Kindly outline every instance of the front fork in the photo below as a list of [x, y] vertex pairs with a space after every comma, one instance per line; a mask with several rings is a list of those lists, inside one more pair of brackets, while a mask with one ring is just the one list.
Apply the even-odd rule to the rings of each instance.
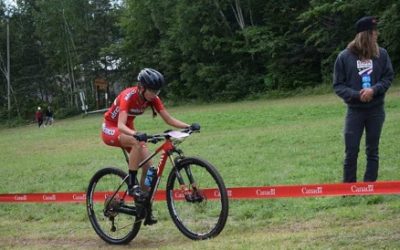
[[[175, 158], [172, 164], [173, 166], [173, 171], [175, 172], [176, 178], [179, 184], [180, 190], [184, 195], [184, 196], [187, 201], [191, 201], [193, 196], [198, 193], [197, 186], [190, 167], [184, 167], [185, 172], [189, 183], [185, 183], [185, 180], [178, 168], [179, 162], [184, 159], [184, 157], [181, 151], [177, 153], [179, 154], [179, 156]], [[189, 187], [193, 188], [192, 189], [191, 191]]]

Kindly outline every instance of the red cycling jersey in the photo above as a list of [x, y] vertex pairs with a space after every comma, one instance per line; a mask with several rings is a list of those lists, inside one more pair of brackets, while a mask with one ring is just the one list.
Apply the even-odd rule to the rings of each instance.
[[104, 117], [105, 120], [102, 127], [102, 138], [105, 143], [112, 146], [116, 146], [120, 147], [119, 139], [118, 120], [119, 113], [123, 111], [127, 112], [128, 116], [126, 124], [129, 128], [134, 129], [133, 121], [136, 116], [143, 114], [146, 108], [152, 105], [156, 112], [160, 113], [159, 112], [164, 109], [164, 105], [158, 96], [157, 96], [150, 102], [143, 99], [140, 94], [137, 86], [125, 89], [121, 92], [114, 101], [112, 105], [105, 114]]
[[104, 116], [105, 120], [109, 121], [117, 126], [118, 122], [118, 116], [121, 111], [126, 111], [128, 115], [127, 124], [131, 129], [132, 127], [135, 116], [143, 114], [146, 108], [152, 105], [158, 113], [164, 109], [163, 103], [157, 95], [154, 100], [150, 102], [145, 100], [140, 96], [138, 87], [136, 86], [134, 87], [128, 88], [122, 91], [117, 97], [114, 101], [112, 105], [109, 109]]

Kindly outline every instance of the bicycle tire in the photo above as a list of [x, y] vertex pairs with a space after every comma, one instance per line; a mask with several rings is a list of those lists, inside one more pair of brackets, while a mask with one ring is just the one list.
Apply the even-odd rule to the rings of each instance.
[[[189, 169], [196, 183], [194, 188], [193, 184], [188, 186], [188, 190], [180, 190], [181, 186], [177, 178], [177, 174], [174, 169], [170, 172], [167, 183], [166, 190], [168, 210], [173, 221], [176, 226], [184, 235], [193, 240], [202, 240], [212, 238], [218, 235], [223, 229], [227, 220], [229, 207], [228, 194], [222, 178], [214, 166], [200, 158], [191, 157], [181, 159], [177, 164], [175, 169], [179, 172], [184, 179], [186, 184], [190, 183], [188, 175], [185, 169]], [[196, 195], [200, 194], [197, 201]]]
[[[113, 199], [112, 196], [127, 174], [120, 169], [112, 167], [108, 167], [97, 171], [90, 180], [86, 196], [87, 213], [92, 226], [99, 237], [109, 244], [127, 244], [137, 236], [141, 226], [141, 221], [136, 216], [115, 212], [111, 206], [118, 206], [118, 204], [124, 204], [130, 202], [133, 204], [133, 201], [129, 201], [128, 197], [119, 193]], [[126, 194], [127, 186], [126, 180], [120, 191]], [[117, 224], [114, 223], [117, 218]], [[109, 206], [112, 209], [108, 209]]]

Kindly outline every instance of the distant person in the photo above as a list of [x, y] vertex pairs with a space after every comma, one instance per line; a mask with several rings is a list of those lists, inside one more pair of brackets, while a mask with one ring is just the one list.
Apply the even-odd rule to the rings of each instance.
[[[138, 132], [134, 126], [134, 122], [137, 116], [143, 114], [146, 108], [151, 107], [154, 113], [159, 113], [164, 122], [169, 125], [178, 128], [183, 128], [192, 127], [193, 130], [199, 130], [200, 126], [197, 124], [190, 125], [174, 118], [168, 113], [158, 95], [165, 82], [163, 75], [155, 69], [145, 68], [140, 71], [137, 78], [139, 80], [137, 85], [124, 90], [118, 95], [109, 109], [104, 116], [104, 122], [102, 126], [102, 138], [105, 144], [112, 146], [126, 148], [129, 152], [129, 164], [128, 193], [135, 198], [135, 202], [145, 195], [147, 195], [147, 191], [143, 184], [147, 169], [154, 164], [150, 161], [143, 167], [141, 180], [139, 185], [135, 182], [138, 170], [138, 166], [141, 161], [150, 155], [147, 147], [145, 143], [147, 136], [146, 134]], [[158, 221], [153, 217], [151, 208], [145, 219], [144, 224], [149, 225], [156, 223]]]
[[54, 119], [53, 115], [53, 111], [52, 111], [50, 106], [48, 106], [45, 113], [46, 116], [45, 119], [46, 117], [45, 122], [45, 126], [49, 126], [53, 124]]
[[357, 161], [360, 143], [364, 130], [366, 134], [366, 152], [367, 164], [363, 180], [366, 182], [373, 182], [377, 180], [379, 164], [379, 142], [383, 125], [385, 119], [384, 102], [385, 94], [391, 85], [394, 75], [391, 61], [387, 52], [384, 48], [379, 47], [377, 41], [378, 37], [377, 24], [377, 18], [369, 16], [359, 19], [356, 23], [356, 36], [338, 56], [334, 66], [333, 87], [337, 95], [342, 98], [347, 105], [347, 111], [344, 130], [345, 154], [344, 165], [343, 182], [357, 182]]
[[35, 118], [39, 128], [40, 128], [43, 123], [43, 114], [41, 110], [41, 109], [40, 105], [37, 109], [36, 113], [35, 114]]

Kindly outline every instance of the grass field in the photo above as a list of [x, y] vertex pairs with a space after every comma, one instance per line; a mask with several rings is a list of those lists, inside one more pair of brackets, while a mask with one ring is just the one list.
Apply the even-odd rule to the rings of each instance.
[[[181, 235], [170, 220], [165, 202], [156, 202], [155, 207], [159, 223], [151, 227], [143, 227], [137, 238], [128, 245], [118, 247], [107, 245], [94, 232], [87, 218], [84, 204], [0, 204], [0, 249], [203, 249], [311, 249], [400, 249], [400, 200], [398, 195], [384, 196], [278, 199], [265, 200], [231, 201], [229, 219], [224, 231], [216, 238], [208, 241], [194, 242]], [[343, 146], [342, 133], [346, 106], [333, 94], [298, 97], [275, 100], [246, 101], [230, 104], [196, 105], [168, 108], [172, 115], [189, 123], [198, 121], [202, 126], [202, 132], [191, 137], [181, 146], [186, 154], [204, 157], [218, 168], [228, 187], [297, 184], [333, 183], [340, 182], [342, 177]], [[85, 191], [91, 176], [99, 169], [106, 166], [116, 166], [126, 170], [123, 156], [120, 150], [105, 146], [100, 139], [101, 114], [56, 121], [53, 127], [38, 129], [35, 125], [0, 130], [0, 193], [60, 192], [75, 191]], [[400, 89], [393, 87], [388, 94], [386, 101], [386, 120], [381, 140], [379, 180], [400, 180], [399, 162], [400, 104]], [[148, 112], [136, 121], [137, 130], [154, 133], [168, 129], [159, 118], [153, 120]], [[364, 144], [360, 150], [358, 177], [361, 181], [365, 168]]]

